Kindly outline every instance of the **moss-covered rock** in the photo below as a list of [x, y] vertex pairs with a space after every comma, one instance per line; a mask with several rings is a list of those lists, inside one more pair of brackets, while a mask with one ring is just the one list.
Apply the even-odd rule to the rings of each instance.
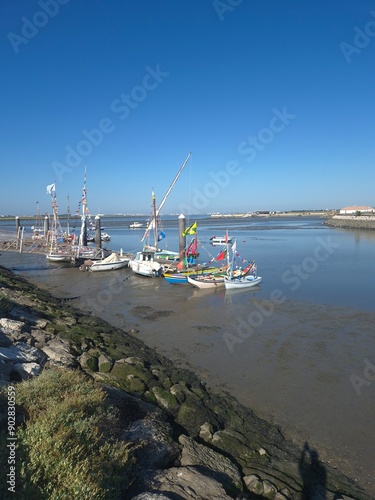
[[168, 411], [173, 413], [179, 408], [179, 404], [176, 398], [168, 391], [160, 387], [153, 387], [152, 392], [154, 395], [158, 404], [164, 409]]
[[98, 365], [99, 371], [104, 373], [108, 373], [111, 371], [114, 364], [114, 360], [111, 357], [104, 353], [101, 353], [98, 359]]

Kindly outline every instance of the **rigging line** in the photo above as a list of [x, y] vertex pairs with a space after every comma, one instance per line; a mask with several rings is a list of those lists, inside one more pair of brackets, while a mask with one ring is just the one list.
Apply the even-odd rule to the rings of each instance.
[[193, 158], [191, 154], [191, 161], [189, 167], [189, 187], [188, 206], [188, 211], [187, 222], [187, 226], [190, 226], [191, 210], [191, 198], [192, 182], [193, 162]]

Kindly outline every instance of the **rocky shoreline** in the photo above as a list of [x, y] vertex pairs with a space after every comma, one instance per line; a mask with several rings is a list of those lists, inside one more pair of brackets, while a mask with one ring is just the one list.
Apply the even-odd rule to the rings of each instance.
[[[86, 315], [70, 306], [69, 302], [55, 298], [0, 266], [0, 385], [5, 386], [36, 376], [44, 370], [54, 367], [79, 370], [91, 377], [104, 387], [110, 400], [120, 410], [123, 424], [123, 439], [136, 445], [137, 470], [134, 481], [125, 498], [143, 500], [155, 498], [164, 499], [196, 499], [265, 498], [278, 500], [309, 498], [333, 500], [344, 499], [368, 500], [371, 495], [337, 470], [318, 461], [314, 450], [300, 449], [293, 443], [285, 439], [280, 429], [259, 418], [228, 394], [218, 394], [210, 391], [191, 371], [177, 368], [172, 362], [144, 344], [132, 332], [126, 333], [93, 316]], [[0, 418], [3, 424], [7, 416], [1, 413]]]

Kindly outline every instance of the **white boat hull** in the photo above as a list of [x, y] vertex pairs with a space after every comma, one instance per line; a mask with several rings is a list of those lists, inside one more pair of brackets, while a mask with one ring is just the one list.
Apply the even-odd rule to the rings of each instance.
[[217, 237], [212, 237], [211, 236], [210, 241], [213, 246], [221, 246], [230, 245], [233, 243], [234, 239], [235, 238]]
[[245, 277], [231, 278], [233, 279], [227, 278], [224, 279], [225, 287], [227, 289], [238, 289], [252, 287], [258, 285], [262, 280], [263, 279], [259, 276], [243, 276]]
[[135, 273], [143, 276], [150, 277], [160, 276], [161, 274], [162, 268], [159, 264], [155, 262], [151, 263], [143, 263], [135, 261], [129, 261], [129, 266], [132, 270]]
[[137, 252], [136, 257], [133, 259], [129, 260], [129, 266], [134, 273], [144, 276], [148, 277], [152, 277], [161, 276], [164, 270], [163, 266], [159, 263], [154, 261], [154, 252]]
[[73, 258], [71, 254], [55, 253], [50, 253], [46, 255], [47, 260], [51, 261], [52, 262], [71, 262]]
[[201, 289], [218, 288], [223, 287], [225, 286], [224, 277], [218, 277], [216, 278], [208, 276], [206, 277], [202, 275], [203, 276], [187, 276], [187, 281], [194, 286]]
[[104, 271], [115, 270], [120, 269], [126, 267], [128, 267], [129, 261], [128, 257], [127, 259], [120, 259], [119, 261], [110, 263], [111, 262], [103, 262], [97, 261], [92, 264], [89, 269], [89, 270], [93, 272]]

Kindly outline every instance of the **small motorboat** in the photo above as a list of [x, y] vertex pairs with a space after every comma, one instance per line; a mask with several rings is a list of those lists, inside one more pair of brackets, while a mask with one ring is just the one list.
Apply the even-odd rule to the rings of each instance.
[[234, 239], [227, 236], [220, 237], [212, 236], [210, 239], [210, 243], [214, 246], [218, 246], [229, 245], [233, 243]]

